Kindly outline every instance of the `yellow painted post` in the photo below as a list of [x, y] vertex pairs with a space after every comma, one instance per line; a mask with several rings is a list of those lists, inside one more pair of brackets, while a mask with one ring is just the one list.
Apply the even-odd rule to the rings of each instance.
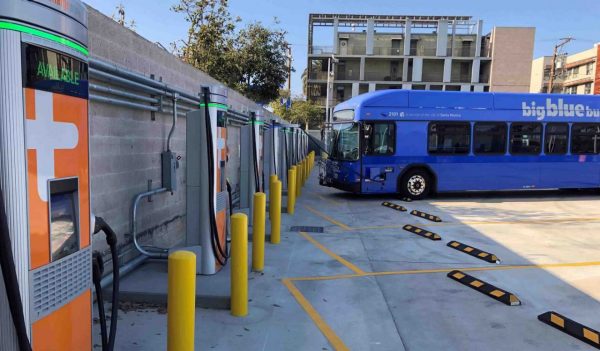
[[272, 185], [271, 192], [273, 196], [272, 197], [270, 205], [271, 213], [271, 235], [270, 240], [272, 244], [280, 244], [281, 224], [281, 199], [282, 181], [276, 180]]
[[288, 176], [287, 207], [287, 213], [293, 215], [295, 210], [296, 188], [296, 166], [292, 166], [290, 170], [288, 170]]
[[248, 315], [248, 249], [247, 245], [248, 239], [248, 220], [246, 215], [242, 213], [236, 213], [231, 216], [231, 274], [231, 315], [238, 317], [242, 317]]
[[302, 171], [301, 164], [299, 163], [296, 168], [296, 198], [299, 198], [301, 195], [302, 180], [301, 179], [302, 175]]
[[304, 165], [304, 172], [303, 181], [303, 185], [305, 184], [308, 178], [309, 173], [308, 170], [308, 159], [305, 158], [303, 161]]
[[168, 351], [194, 351], [195, 327], [195, 322], [196, 280], [196, 255], [188, 251], [177, 251], [169, 255], [168, 260], [168, 333], [167, 337]]
[[272, 218], [273, 214], [273, 210], [272, 212], [273, 206], [272, 207], [273, 201], [273, 186], [276, 181], [278, 181], [278, 179], [277, 175], [271, 175], [270, 177], [270, 181], [269, 190], [270, 188], [269, 195], [269, 218]]
[[260, 272], [264, 269], [264, 257], [265, 235], [266, 196], [263, 192], [254, 193], [253, 222], [252, 247], [252, 270]]

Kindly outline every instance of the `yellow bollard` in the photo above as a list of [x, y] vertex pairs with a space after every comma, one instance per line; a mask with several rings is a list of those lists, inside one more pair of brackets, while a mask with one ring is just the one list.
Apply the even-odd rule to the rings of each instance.
[[308, 159], [305, 158], [303, 161], [304, 165], [303, 186], [306, 182], [307, 181], [309, 172], [308, 169]]
[[169, 255], [168, 260], [168, 325], [168, 333], [167, 337], [168, 351], [194, 351], [195, 327], [195, 322], [196, 280], [196, 255], [188, 251], [177, 251]]
[[302, 178], [301, 180], [302, 174], [302, 170], [300, 162], [297, 166], [296, 171], [296, 198], [298, 198], [301, 196]]
[[260, 272], [264, 269], [264, 257], [265, 235], [266, 197], [264, 193], [259, 192], [254, 194], [253, 228], [252, 243], [252, 270]]
[[287, 207], [287, 214], [293, 215], [295, 210], [296, 188], [296, 167], [292, 165], [292, 168], [288, 172], [288, 176]]
[[231, 216], [231, 307], [231, 315], [238, 317], [242, 317], [248, 315], [248, 249], [247, 245], [248, 239], [248, 220], [246, 215], [242, 213], [236, 213]]
[[272, 197], [270, 205], [271, 213], [271, 233], [270, 242], [273, 244], [280, 244], [281, 224], [281, 199], [282, 181], [276, 180], [272, 185], [271, 191]]
[[273, 186], [276, 181], [278, 181], [278, 179], [277, 175], [271, 175], [270, 177], [270, 181], [269, 190], [270, 188], [269, 195], [269, 218], [272, 218], [273, 214], [272, 208], [273, 200]]

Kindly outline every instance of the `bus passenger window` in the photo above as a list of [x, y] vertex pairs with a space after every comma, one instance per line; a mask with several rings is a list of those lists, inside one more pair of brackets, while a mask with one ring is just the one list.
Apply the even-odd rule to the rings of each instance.
[[573, 125], [572, 129], [571, 154], [598, 154], [600, 150], [600, 125], [596, 124], [591, 124], [577, 123]]
[[395, 153], [395, 123], [365, 123], [364, 131], [365, 149], [365, 155], [391, 155]]
[[541, 150], [541, 140], [542, 126], [538, 123], [512, 123], [510, 131], [511, 135], [510, 144], [510, 150], [511, 154], [532, 155], [540, 154]]
[[545, 130], [545, 153], [555, 155], [563, 155], [567, 153], [568, 138], [569, 128], [568, 124], [564, 123], [547, 123]]
[[431, 154], [468, 154], [470, 147], [470, 123], [454, 122], [433, 122], [429, 124], [428, 139], [428, 152]]
[[486, 122], [477, 122], [474, 126], [474, 154], [505, 154], [506, 150], [507, 131], [507, 127], [506, 123]]

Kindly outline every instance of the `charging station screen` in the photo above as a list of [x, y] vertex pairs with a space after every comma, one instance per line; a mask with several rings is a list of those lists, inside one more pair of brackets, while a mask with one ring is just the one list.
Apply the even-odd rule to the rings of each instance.
[[73, 178], [67, 180], [51, 181], [50, 186], [50, 233], [51, 261], [55, 261], [67, 256], [79, 250], [79, 241], [77, 215], [77, 190], [72, 188], [73, 182]]
[[87, 99], [88, 97], [88, 69], [87, 64], [73, 57], [48, 49], [29, 44], [23, 44], [23, 81], [24, 87]]

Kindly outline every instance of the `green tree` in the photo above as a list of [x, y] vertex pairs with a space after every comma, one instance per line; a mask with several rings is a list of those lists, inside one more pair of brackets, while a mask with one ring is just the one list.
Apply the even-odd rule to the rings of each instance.
[[178, 4], [172, 7], [173, 11], [184, 14], [186, 21], [190, 23], [187, 40], [172, 44], [174, 52], [186, 62], [200, 69], [234, 89], [239, 91], [248, 97], [259, 102], [267, 102], [277, 98], [280, 88], [285, 82], [288, 77], [288, 58], [286, 54], [289, 45], [285, 39], [287, 33], [283, 30], [267, 28], [259, 22], [250, 24], [236, 32], [236, 24], [242, 20], [238, 17], [234, 19], [228, 11], [228, 0], [179, 0]]
[[187, 40], [172, 44], [175, 53], [188, 63], [230, 86], [237, 82], [236, 75], [230, 74], [237, 71], [235, 60], [236, 55], [234, 46], [235, 23], [242, 21], [239, 17], [234, 19], [228, 11], [228, 0], [180, 0], [179, 4], [170, 8], [175, 12], [185, 14], [185, 19], [190, 25]]
[[[320, 107], [309, 101], [307, 101], [302, 98], [293, 98], [290, 110], [285, 108], [287, 107], [279, 102], [281, 101], [273, 101], [270, 105], [275, 114], [288, 121], [291, 123], [299, 124], [306, 130], [320, 128], [323, 122], [323, 111]], [[282, 94], [285, 99], [287, 97], [283, 94]]]
[[288, 62], [287, 49], [289, 45], [285, 38], [286, 32], [282, 30], [272, 30], [257, 22], [248, 25], [238, 33], [236, 44], [237, 59], [239, 74], [236, 89], [255, 101], [266, 102], [276, 99], [279, 95], [279, 90], [288, 78]]

